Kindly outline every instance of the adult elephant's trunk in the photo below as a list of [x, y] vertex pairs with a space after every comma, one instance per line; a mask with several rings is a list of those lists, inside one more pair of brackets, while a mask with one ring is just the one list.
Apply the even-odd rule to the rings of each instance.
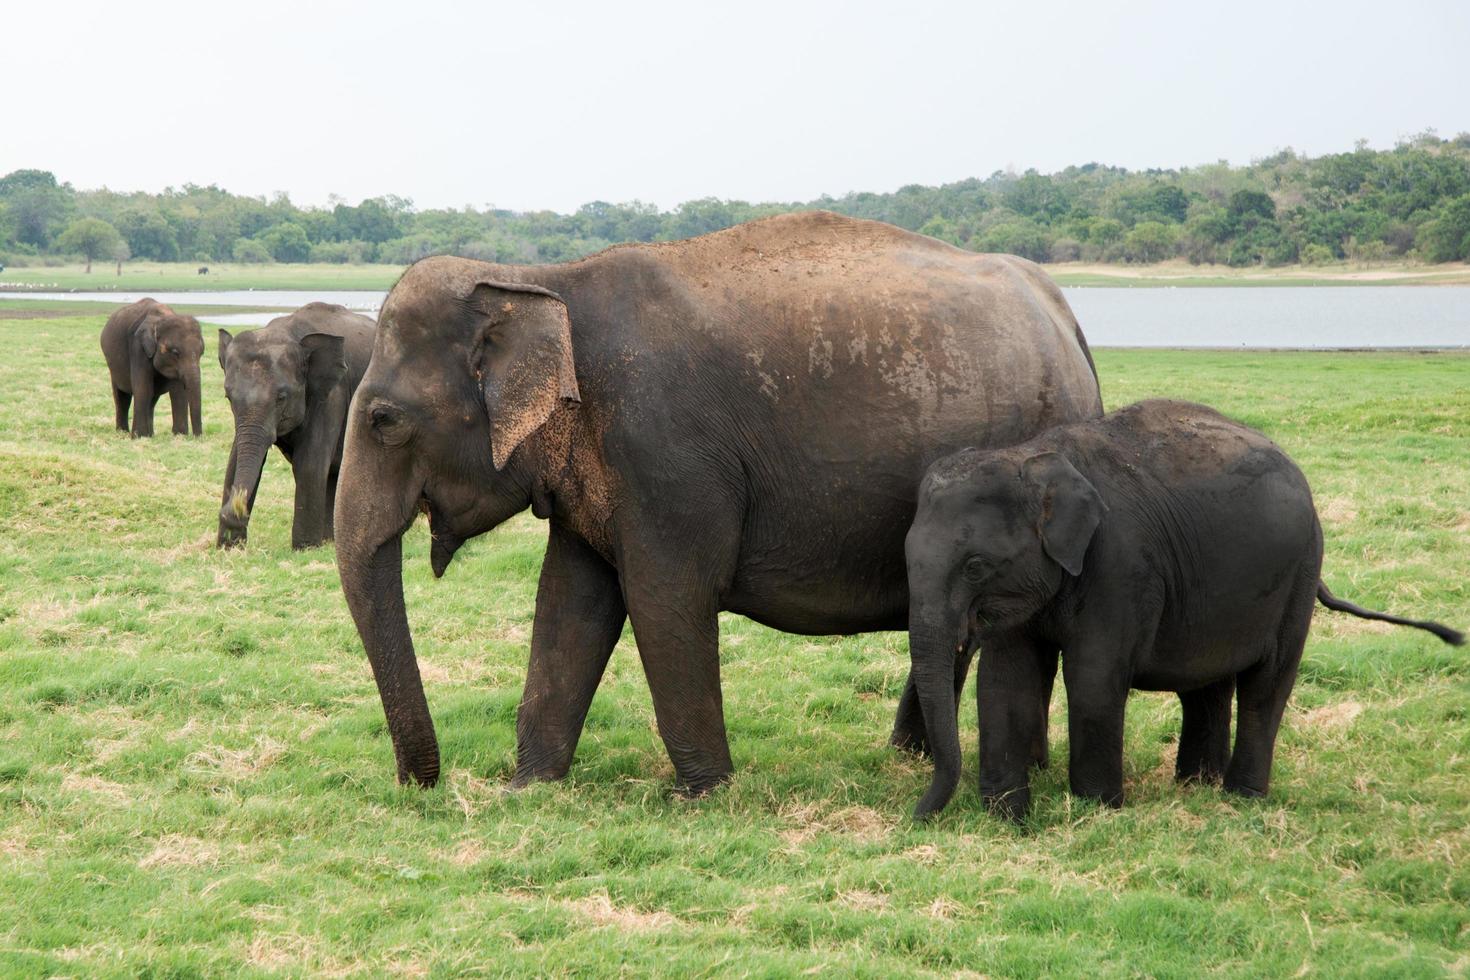
[[218, 547], [230, 547], [245, 544], [249, 520], [267, 453], [274, 441], [273, 429], [258, 420], [237, 424], [223, 491], [217, 539]]
[[955, 618], [937, 617], [917, 604], [910, 621], [910, 646], [913, 675], [935, 768], [931, 784], [915, 809], [914, 819], [924, 820], [941, 810], [951, 799], [959, 782], [961, 767], [961, 754], [958, 734], [955, 685], [956, 645]]
[[402, 526], [389, 526], [398, 518], [383, 508], [382, 483], [368, 474], [355, 454], [350, 432], [336, 501], [337, 563], [345, 597], [366, 651], [380, 695], [394, 748], [399, 782], [413, 781], [427, 788], [437, 783], [440, 763], [437, 740], [424, 693], [406, 615], [402, 579]]

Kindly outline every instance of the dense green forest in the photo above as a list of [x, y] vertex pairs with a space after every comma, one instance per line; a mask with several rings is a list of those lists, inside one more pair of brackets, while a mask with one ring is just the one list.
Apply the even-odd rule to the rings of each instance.
[[138, 258], [165, 261], [406, 263], [429, 254], [448, 253], [505, 262], [535, 263], [572, 259], [621, 241], [653, 241], [690, 237], [770, 214], [815, 207], [885, 221], [975, 250], [1009, 252], [1041, 261], [1150, 262], [1179, 257], [1198, 264], [1275, 265], [1404, 257], [1433, 262], [1470, 259], [1470, 132], [1445, 141], [1430, 130], [1383, 151], [1366, 147], [1312, 158], [1287, 150], [1240, 167], [1220, 163], [1176, 170], [1134, 171], [1091, 163], [1052, 174], [1003, 172], [936, 187], [910, 185], [891, 193], [852, 193], [805, 202], [754, 204], [710, 198], [686, 202], [667, 212], [645, 203], [588, 203], [574, 213], [415, 209], [410, 200], [392, 195], [322, 208], [295, 206], [284, 193], [269, 199], [234, 195], [215, 186], [170, 188], [158, 194], [76, 189], [43, 170], [17, 170], [0, 179], [0, 262], [33, 263], [60, 256], [111, 261]]

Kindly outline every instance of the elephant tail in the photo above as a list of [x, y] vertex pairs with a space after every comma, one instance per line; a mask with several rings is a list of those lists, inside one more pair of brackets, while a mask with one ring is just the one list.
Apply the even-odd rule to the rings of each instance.
[[1320, 579], [1317, 586], [1317, 598], [1327, 609], [1349, 613], [1360, 618], [1414, 627], [1430, 632], [1446, 643], [1457, 646], [1464, 645], [1465, 637], [1462, 632], [1432, 621], [1411, 620], [1367, 609], [1336, 597]]

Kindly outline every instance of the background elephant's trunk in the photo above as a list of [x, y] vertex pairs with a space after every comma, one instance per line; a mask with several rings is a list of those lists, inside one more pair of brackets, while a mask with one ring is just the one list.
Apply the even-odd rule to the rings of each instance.
[[245, 543], [249, 519], [267, 453], [274, 441], [273, 429], [258, 420], [237, 424], [222, 496], [217, 543], [221, 548]]
[[202, 435], [202, 390], [200, 368], [196, 362], [191, 372], [186, 373], [185, 380], [186, 393], [192, 434], [196, 436]]
[[910, 623], [910, 646], [913, 674], [935, 768], [931, 784], [914, 811], [915, 820], [926, 819], [943, 808], [951, 798], [958, 784], [961, 770], [961, 755], [958, 735], [955, 684], [956, 643], [955, 618], [936, 617], [917, 606]]
[[[399, 783], [406, 783], [411, 779], [423, 787], [432, 787], [438, 780], [440, 759], [433, 723], [428, 708], [406, 616], [402, 583], [401, 534], [395, 534], [377, 548], [365, 548], [339, 537], [338, 568], [348, 605], [362, 639], [376, 680], [395, 751]], [[339, 494], [338, 513], [350, 513], [343, 508], [343, 499]], [[339, 517], [338, 530], [344, 525]]]

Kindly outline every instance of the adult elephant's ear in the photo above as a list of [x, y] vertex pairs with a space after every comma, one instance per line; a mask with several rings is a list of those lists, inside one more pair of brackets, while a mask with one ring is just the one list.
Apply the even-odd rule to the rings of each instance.
[[481, 388], [491, 428], [492, 456], [497, 471], [504, 468], [515, 448], [550, 417], [557, 406], [580, 403], [572, 351], [571, 328], [568, 309], [560, 296], [539, 286], [483, 281], [476, 285], [468, 302], [485, 320], [471, 353], [471, 367]]
[[218, 331], [218, 357], [221, 368], [225, 368], [226, 355], [229, 346], [232, 340], [232, 336], [225, 329], [221, 328]]
[[1088, 546], [1107, 509], [1098, 491], [1064, 455], [1054, 452], [1047, 452], [1029, 458], [1022, 464], [1023, 476], [1036, 492], [1041, 504], [1036, 528], [1045, 552], [1071, 575], [1080, 575]]
[[343, 337], [324, 333], [313, 333], [303, 336], [300, 343], [305, 355], [305, 368], [306, 394], [308, 399], [322, 397], [334, 387], [347, 369]]

